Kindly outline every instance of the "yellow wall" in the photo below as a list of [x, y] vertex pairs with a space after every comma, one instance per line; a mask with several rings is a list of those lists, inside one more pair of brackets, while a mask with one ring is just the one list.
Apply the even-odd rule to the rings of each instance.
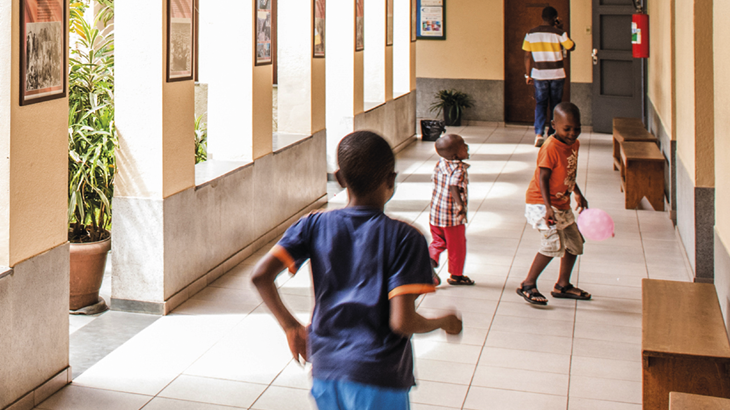
[[696, 143], [695, 147], [696, 153], [696, 187], [715, 187], [715, 180], [714, 159], [715, 155], [714, 140], [715, 136], [714, 119], [714, 70], [713, 66], [714, 58], [712, 35], [713, 31], [713, 0], [695, 0], [695, 49], [696, 71], [695, 79], [697, 98], [695, 111], [696, 115]]
[[650, 57], [648, 61], [649, 78], [647, 86], [649, 97], [655, 108], [667, 133], [675, 140], [674, 125], [675, 112], [672, 101], [674, 77], [672, 48], [673, 42], [673, 32], [674, 0], [653, 0], [648, 3], [648, 13], [651, 17], [650, 28]]
[[[695, 74], [694, 49], [694, 0], [676, 1], [676, 15], [684, 16], [675, 22], [675, 30], [676, 63], [675, 68], [677, 81], [676, 86], [676, 115], [677, 154], [686, 168], [692, 181], [695, 180], [695, 92], [694, 82]], [[650, 68], [649, 82], [655, 84], [662, 79]], [[652, 47], [651, 53], [663, 54], [663, 50]], [[655, 19], [650, 23], [654, 24]]]
[[163, 199], [177, 193], [194, 186], [195, 182], [195, 158], [194, 154], [195, 150], [193, 137], [195, 116], [194, 107], [194, 86], [192, 81], [167, 83], [163, 85], [165, 103], [162, 108], [163, 114], [163, 138], [162, 142], [163, 180]]
[[730, 2], [719, 0], [714, 3], [714, 66], [715, 70], [714, 81], [715, 86], [714, 105], [715, 114], [714, 118], [715, 130], [714, 144], [715, 148], [715, 174], [717, 178], [715, 189], [716, 201], [716, 231], [726, 247], [730, 247], [730, 177], [730, 139], [727, 134], [730, 129], [730, 54], [726, 49], [726, 45], [730, 43], [730, 27], [727, 23], [727, 17], [730, 13]]
[[257, 159], [272, 152], [272, 111], [273, 97], [272, 93], [273, 75], [273, 65], [266, 65], [254, 67], [253, 72], [253, 142], [253, 159]]
[[316, 59], [312, 59], [312, 99], [311, 103], [312, 119], [311, 132], [313, 134], [326, 128], [326, 95], [325, 64], [325, 59], [318, 58]]
[[[504, 0], [460, 0], [447, 2], [446, 7], [446, 40], [417, 40], [416, 77], [429, 78], [477, 79], [488, 80], [504, 80]], [[572, 0], [571, 5], [571, 20], [570, 35], [577, 43], [576, 51], [571, 54], [571, 81], [592, 83], [592, 64], [591, 60], [592, 34], [585, 31], [592, 25], [592, 9], [591, 2], [586, 0]]]

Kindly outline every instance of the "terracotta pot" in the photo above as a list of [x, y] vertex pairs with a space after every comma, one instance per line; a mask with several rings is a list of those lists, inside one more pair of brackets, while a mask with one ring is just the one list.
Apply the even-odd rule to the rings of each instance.
[[70, 310], [76, 310], [97, 303], [99, 291], [103, 279], [106, 263], [108, 253], [111, 248], [111, 237], [98, 242], [84, 243], [70, 243]]

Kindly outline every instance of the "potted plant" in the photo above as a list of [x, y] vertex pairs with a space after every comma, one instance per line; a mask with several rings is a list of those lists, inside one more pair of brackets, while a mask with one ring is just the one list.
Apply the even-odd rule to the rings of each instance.
[[448, 90], [440, 90], [435, 95], [436, 101], [433, 102], [430, 108], [430, 112], [436, 112], [436, 116], [439, 116], [443, 110], [445, 124], [448, 126], [457, 126], [461, 125], [461, 119], [464, 109], [473, 107], [474, 102], [468, 94], [454, 89]]
[[97, 298], [103, 277], [107, 255], [111, 247], [111, 206], [115, 169], [115, 150], [118, 144], [114, 118], [114, 50], [113, 33], [109, 26], [103, 29], [108, 32], [104, 35], [98, 28], [100, 20], [107, 24], [114, 7], [110, 0], [100, 0], [101, 5], [106, 6], [91, 25], [84, 19], [83, 14], [88, 6], [82, 2], [70, 2], [70, 31], [77, 39], [70, 51], [69, 66], [69, 190], [68, 207], [69, 229], [68, 238], [71, 243], [70, 309], [75, 310], [99, 303], [103, 310], [106, 306]]

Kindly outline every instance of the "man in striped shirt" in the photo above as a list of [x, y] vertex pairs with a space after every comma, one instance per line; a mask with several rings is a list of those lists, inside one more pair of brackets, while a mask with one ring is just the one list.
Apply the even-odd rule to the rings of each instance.
[[534, 83], [536, 104], [535, 113], [535, 146], [540, 147], [544, 141], [544, 135], [546, 122], [549, 128], [548, 136], [554, 133], [551, 122], [553, 111], [556, 105], [562, 101], [565, 78], [563, 49], [570, 51], [575, 50], [575, 45], [563, 29], [556, 9], [549, 6], [543, 9], [542, 14], [543, 24], [530, 30], [525, 37], [523, 44], [525, 68], [526, 72], [525, 76], [528, 86]]

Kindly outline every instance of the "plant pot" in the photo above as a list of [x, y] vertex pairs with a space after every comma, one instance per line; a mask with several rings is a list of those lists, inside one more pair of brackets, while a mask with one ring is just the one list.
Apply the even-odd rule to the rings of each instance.
[[461, 119], [460, 115], [453, 115], [453, 117], [450, 113], [452, 110], [448, 107], [444, 109], [444, 117], [445, 125], [450, 126], [460, 126], [461, 124]]
[[70, 310], [76, 310], [97, 303], [99, 296], [99, 290], [101, 286], [105, 270], [108, 252], [111, 248], [111, 236], [106, 239], [98, 242], [80, 243], [70, 243]]
[[445, 130], [445, 126], [444, 121], [438, 120], [421, 120], [421, 133], [423, 141], [436, 141], [441, 135]]

